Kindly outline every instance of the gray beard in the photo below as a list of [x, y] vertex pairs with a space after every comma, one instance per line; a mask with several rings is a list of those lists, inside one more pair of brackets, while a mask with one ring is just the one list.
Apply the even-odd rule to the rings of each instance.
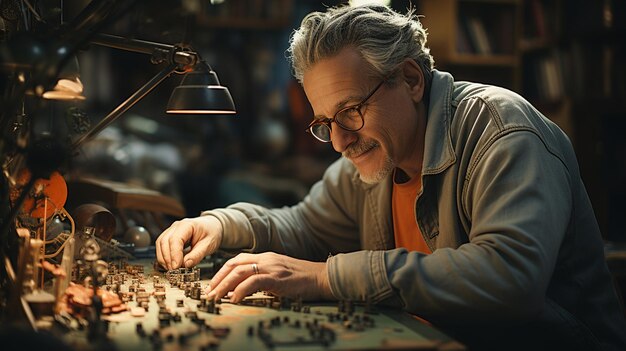
[[343, 156], [349, 159], [359, 155], [365, 152], [378, 146], [378, 143], [372, 140], [368, 141], [358, 140], [358, 142], [352, 145], [342, 153]]
[[[373, 174], [369, 175], [365, 175], [360, 172], [360, 179], [364, 182], [368, 184], [375, 184], [379, 183], [383, 180], [388, 176], [389, 176], [395, 167], [394, 161], [387, 155], [386, 156], [384, 163], [380, 169], [376, 170]], [[341, 154], [345, 157], [349, 159], [373, 148], [379, 146], [374, 140], [366, 141], [359, 140], [358, 142], [352, 145], [346, 150]]]
[[364, 182], [368, 184], [378, 184], [389, 176], [393, 171], [395, 167], [393, 160], [387, 156], [386, 157], [385, 161], [381, 168], [373, 172], [373, 174], [367, 175], [360, 173], [359, 178]]

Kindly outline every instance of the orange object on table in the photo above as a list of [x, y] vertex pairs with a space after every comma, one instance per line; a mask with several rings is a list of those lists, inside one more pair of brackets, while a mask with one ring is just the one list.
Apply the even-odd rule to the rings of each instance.
[[[68, 193], [66, 182], [59, 172], [52, 172], [49, 179], [39, 178], [36, 182], [24, 201], [22, 206], [21, 213], [25, 214], [33, 218], [49, 218], [54, 214], [56, 210], [63, 208], [66, 202]], [[19, 174], [17, 178], [17, 184], [11, 191], [10, 196], [12, 203], [16, 202], [23, 189], [29, 183], [31, 176], [29, 169], [23, 169]]]

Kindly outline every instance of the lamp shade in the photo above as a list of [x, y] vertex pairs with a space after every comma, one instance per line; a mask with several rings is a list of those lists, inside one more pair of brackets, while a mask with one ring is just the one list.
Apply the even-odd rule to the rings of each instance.
[[179, 86], [175, 88], [171, 95], [168, 103], [166, 112], [170, 114], [232, 114], [236, 113], [234, 103], [228, 89], [220, 84], [216, 74], [206, 63], [202, 62], [196, 65], [193, 71], [186, 74]]

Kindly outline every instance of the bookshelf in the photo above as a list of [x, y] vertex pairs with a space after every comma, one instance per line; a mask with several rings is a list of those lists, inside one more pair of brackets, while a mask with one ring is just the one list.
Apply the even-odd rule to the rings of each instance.
[[437, 68], [451, 72], [457, 80], [468, 80], [506, 87], [516, 91], [521, 90], [520, 62], [517, 42], [520, 35], [520, 1], [516, 0], [421, 0], [416, 3], [418, 12], [424, 16], [421, 20], [428, 30], [428, 42], [435, 60]]
[[429, 34], [428, 41], [438, 69], [451, 72], [457, 80], [468, 80], [503, 86], [518, 92], [567, 133], [575, 148], [579, 162], [581, 175], [585, 183], [605, 239], [611, 241], [626, 242], [626, 230], [620, 221], [626, 211], [626, 163], [623, 159], [626, 147], [626, 65], [626, 2], [610, 0], [420, 0], [413, 1]]
[[571, 56], [567, 55], [564, 47], [562, 6], [561, 1], [549, 0], [528, 0], [523, 3], [523, 12], [522, 37], [520, 41], [520, 50], [522, 54], [523, 90], [527, 98], [545, 107], [549, 107], [548, 111], [557, 111], [561, 104], [567, 102], [567, 96], [571, 95], [575, 89], [581, 89], [568, 84], [571, 77], [568, 73], [572, 66]]
[[626, 231], [620, 221], [626, 211], [626, 164], [623, 159], [623, 154], [626, 149], [626, 70], [623, 64], [626, 60], [626, 4], [621, 1], [604, 0], [598, 1], [570, 0], [528, 0], [523, 2], [523, 20], [520, 48], [523, 81], [522, 94], [528, 98], [546, 115], [562, 127], [571, 138], [577, 153], [581, 173], [591, 199], [604, 237], [609, 241], [626, 242]]

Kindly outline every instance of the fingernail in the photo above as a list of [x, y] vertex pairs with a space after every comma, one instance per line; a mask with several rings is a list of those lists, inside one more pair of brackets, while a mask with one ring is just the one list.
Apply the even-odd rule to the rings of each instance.
[[185, 267], [187, 268], [191, 268], [193, 265], [193, 261], [190, 259], [189, 259], [185, 261]]
[[172, 270], [173, 269], [177, 267], [177, 262], [173, 260], [171, 263]]

